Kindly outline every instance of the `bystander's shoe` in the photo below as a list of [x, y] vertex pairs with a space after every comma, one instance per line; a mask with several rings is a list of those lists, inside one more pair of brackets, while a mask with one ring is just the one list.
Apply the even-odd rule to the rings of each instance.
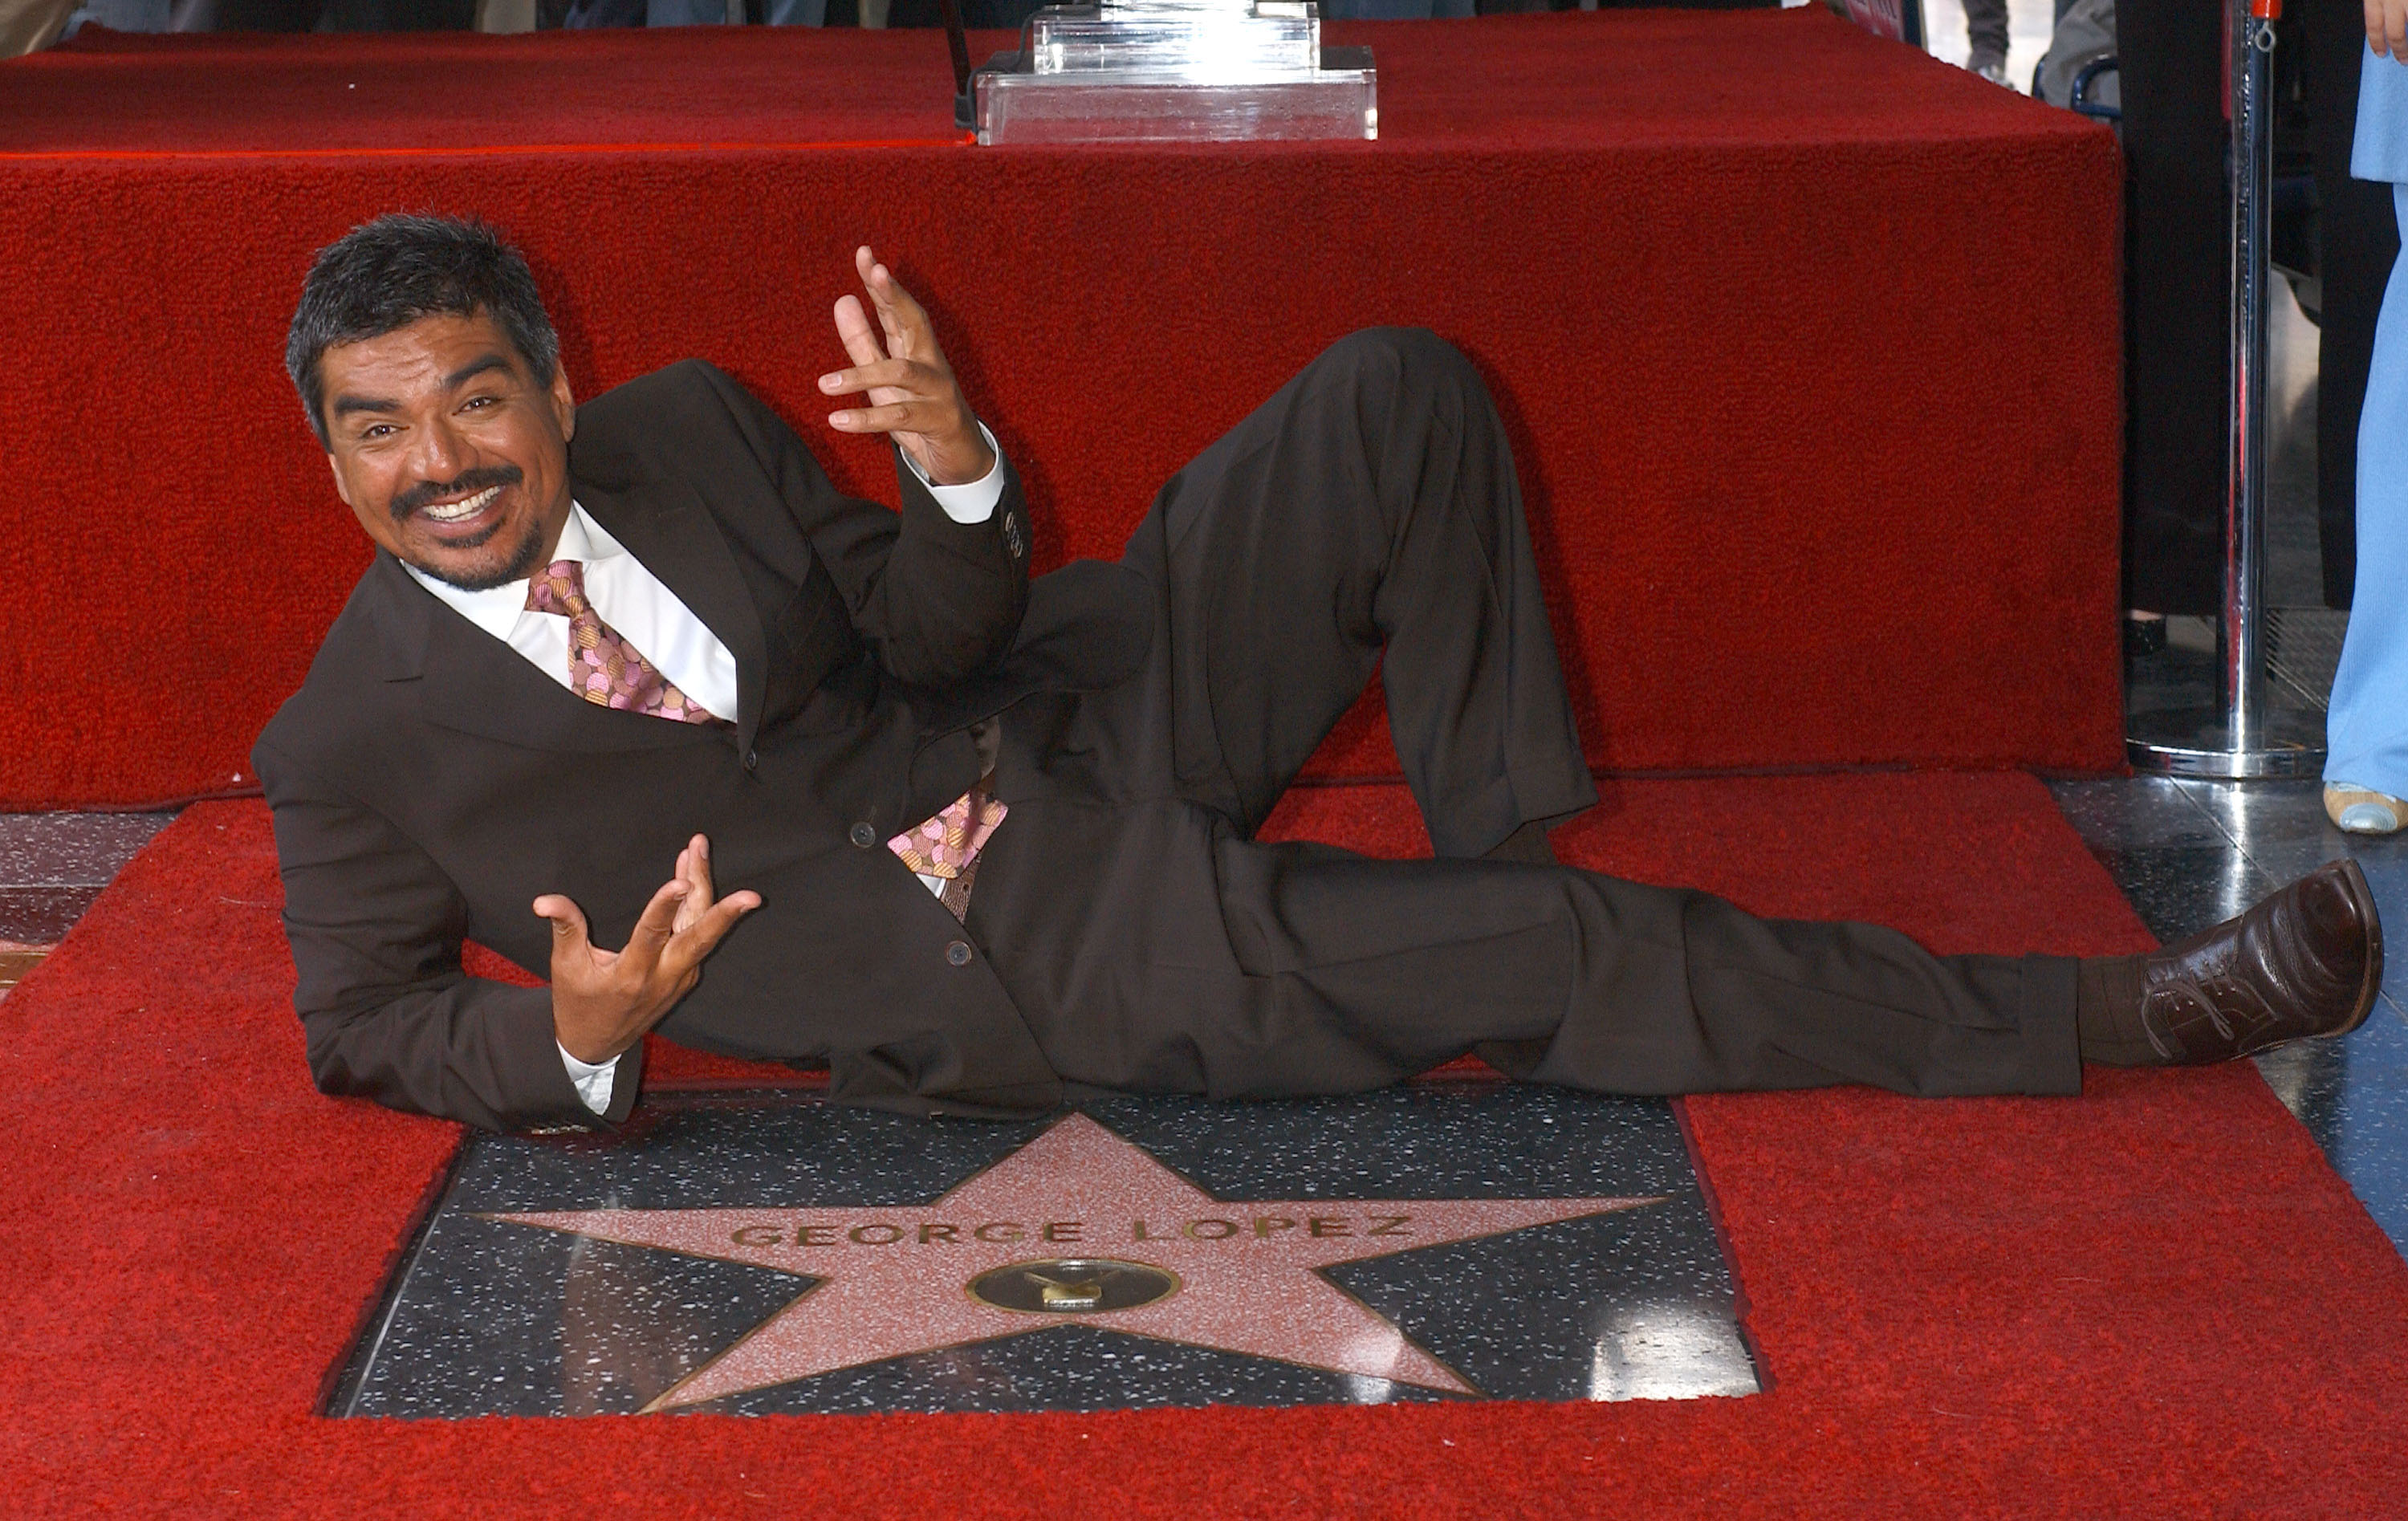
[[2145, 657], [2162, 653], [2168, 646], [2167, 621], [2161, 616], [2149, 618], [2127, 617], [2124, 621], [2124, 652], [2127, 658]]
[[2372, 1008], [2383, 977], [2382, 936], [2372, 895], [2356, 861], [2344, 859], [2323, 866], [2234, 918], [2144, 959], [2140, 1016], [2148, 1040], [2165, 1062], [2189, 1065], [2243, 1057], [2297, 1038], [2344, 1035], [2363, 1023]]
[[2005, 60], [1984, 58], [1971, 61], [1969, 65], [1969, 68], [1982, 78], [2000, 86], [2013, 88], [2007, 76]]
[[2368, 835], [2388, 835], [2400, 831], [2408, 822], [2408, 801], [2347, 782], [2327, 782], [2323, 787], [2323, 803], [2329, 821], [2345, 832]]

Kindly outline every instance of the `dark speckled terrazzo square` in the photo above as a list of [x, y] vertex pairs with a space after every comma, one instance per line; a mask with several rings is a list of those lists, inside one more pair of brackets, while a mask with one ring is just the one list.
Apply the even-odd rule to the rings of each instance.
[[110, 814], [0, 814], [0, 941], [46, 946], [62, 939], [118, 872], [174, 815], [163, 812]]
[[101, 887], [174, 817], [168, 812], [0, 814], [0, 888]]
[[329, 1407], [337, 1415], [604, 1414], [672, 1408], [733, 1413], [1071, 1409], [1484, 1399], [1586, 1399], [1748, 1394], [1758, 1388], [1725, 1263], [1670, 1105], [1515, 1084], [1440, 1082], [1350, 1098], [1230, 1106], [1182, 1098], [1105, 1098], [1059, 1122], [925, 1121], [841, 1108], [796, 1093], [660, 1095], [619, 1136], [469, 1137], [438, 1208], [408, 1253]]

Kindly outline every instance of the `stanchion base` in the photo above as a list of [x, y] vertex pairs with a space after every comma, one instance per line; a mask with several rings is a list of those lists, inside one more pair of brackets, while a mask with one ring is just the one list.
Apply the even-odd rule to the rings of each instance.
[[2315, 716], [2279, 710], [2267, 712], [2249, 746], [2240, 749], [2232, 744], [2225, 709], [2194, 708], [2142, 714], [2127, 742], [2128, 763], [2137, 771], [2226, 780], [2311, 776], [2320, 774], [2326, 752], [2322, 722]]

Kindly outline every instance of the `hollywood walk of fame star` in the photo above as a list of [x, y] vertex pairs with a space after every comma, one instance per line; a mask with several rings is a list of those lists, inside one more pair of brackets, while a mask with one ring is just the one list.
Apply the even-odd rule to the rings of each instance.
[[1076, 1113], [926, 1206], [494, 1212], [485, 1218], [809, 1276], [821, 1281], [646, 1407], [649, 1412], [685, 1406], [862, 1364], [1074, 1323], [1471, 1396], [1482, 1392], [1315, 1270], [1340, 1263], [1661, 1202], [1663, 1198], [1221, 1201], [1096, 1121]]

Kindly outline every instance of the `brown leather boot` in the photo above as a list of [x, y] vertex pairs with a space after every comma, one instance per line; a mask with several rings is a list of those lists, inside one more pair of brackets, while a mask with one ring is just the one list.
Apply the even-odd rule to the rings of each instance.
[[2382, 932], [2371, 891], [2356, 862], [2344, 859], [2328, 864], [2266, 898], [2241, 915], [2146, 958], [2141, 1013], [2147, 1038], [2168, 1062], [2201, 1065], [2248, 1055], [2295, 1039], [2344, 1034], [2366, 1019], [2383, 979]]

